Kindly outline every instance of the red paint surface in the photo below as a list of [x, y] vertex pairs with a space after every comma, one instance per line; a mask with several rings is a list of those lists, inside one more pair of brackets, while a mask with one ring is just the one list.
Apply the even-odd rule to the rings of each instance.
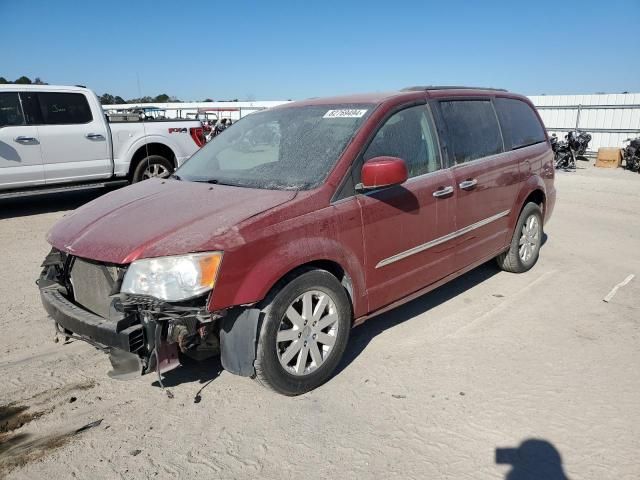
[[[439, 97], [482, 96], [506, 96], [530, 102], [524, 97], [507, 93], [478, 90], [441, 90], [425, 92], [398, 92], [312, 100], [285, 105], [277, 108], [295, 108], [302, 105], [373, 103], [377, 106], [350, 143], [325, 182], [315, 190], [298, 192], [263, 190], [169, 180], [149, 180], [108, 194], [80, 208], [57, 223], [48, 234], [48, 241], [57, 248], [81, 257], [124, 265], [140, 258], [218, 250], [225, 251], [216, 287], [209, 300], [209, 310], [214, 310], [260, 301], [284, 275], [303, 264], [316, 261], [329, 261], [339, 265], [347, 273], [353, 288], [354, 313], [357, 320], [434, 287], [495, 254], [507, 246], [523, 202], [532, 191], [539, 190], [545, 198], [545, 219], [551, 214], [555, 200], [551, 149], [548, 142], [531, 147], [501, 154], [490, 160], [449, 168], [365, 195], [359, 194], [334, 202], [333, 197], [359, 153], [380, 125], [398, 107]], [[383, 259], [442, 236], [504, 210], [511, 212], [500, 220], [456, 239], [383, 267], [375, 267]], [[456, 190], [450, 197], [435, 199], [431, 193], [441, 187], [456, 184], [468, 178], [478, 178], [478, 186], [470, 191]]]

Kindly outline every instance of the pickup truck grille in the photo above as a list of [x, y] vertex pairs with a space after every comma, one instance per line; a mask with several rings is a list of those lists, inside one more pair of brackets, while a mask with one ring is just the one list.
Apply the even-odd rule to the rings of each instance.
[[80, 258], [75, 258], [73, 262], [70, 274], [70, 279], [73, 289], [74, 298], [75, 302], [81, 305], [90, 311], [104, 318], [109, 318], [109, 314], [111, 301], [110, 295], [112, 294], [119, 275], [119, 267], [109, 266], [84, 260]]

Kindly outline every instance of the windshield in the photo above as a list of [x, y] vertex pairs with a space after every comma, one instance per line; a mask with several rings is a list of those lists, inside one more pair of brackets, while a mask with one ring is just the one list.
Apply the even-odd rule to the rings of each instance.
[[201, 181], [253, 188], [302, 190], [313, 188], [323, 182], [357, 130], [373, 109], [373, 105], [341, 105], [286, 107], [250, 114], [218, 135], [208, 144], [192, 156], [175, 174], [182, 180]]

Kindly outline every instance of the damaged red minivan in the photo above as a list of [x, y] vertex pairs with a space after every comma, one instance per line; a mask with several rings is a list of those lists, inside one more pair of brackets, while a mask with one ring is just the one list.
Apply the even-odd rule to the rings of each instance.
[[415, 87], [396, 92], [298, 101], [247, 116], [206, 145], [169, 178], [148, 180], [100, 197], [61, 219], [46, 237], [53, 248], [45, 260], [39, 286], [43, 303], [59, 334], [86, 341], [110, 353], [116, 372], [166, 372], [184, 356], [199, 358], [220, 355], [223, 367], [231, 372], [255, 378], [264, 385], [289, 396], [306, 392], [325, 382], [335, 370], [347, 346], [350, 329], [368, 319], [425, 293], [493, 258], [507, 272], [526, 272], [537, 262], [545, 224], [555, 203], [553, 154], [541, 119], [528, 98], [501, 90], [458, 87]]

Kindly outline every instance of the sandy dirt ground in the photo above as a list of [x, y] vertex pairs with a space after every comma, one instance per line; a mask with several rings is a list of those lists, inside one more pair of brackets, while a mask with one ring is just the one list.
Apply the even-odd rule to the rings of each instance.
[[[41, 307], [35, 281], [48, 248], [43, 235], [64, 213], [97, 196], [85, 193], [1, 203], [0, 209], [0, 475], [10, 479], [281, 478], [558, 479], [640, 479], [640, 174], [589, 168], [581, 161], [580, 171], [557, 176], [558, 201], [537, 266], [526, 275], [503, 274], [490, 263], [423, 297], [355, 329], [341, 370], [326, 385], [306, 395], [289, 399], [269, 392], [250, 380], [222, 372], [217, 360], [175, 371], [165, 377], [175, 398], [164, 396], [151, 374], [125, 383], [108, 378], [109, 359], [84, 342], [54, 343], [53, 326]], [[606, 294], [630, 274], [637, 275], [607, 303], [602, 301]], [[79, 427], [101, 420], [100, 424], [77, 433]]]

